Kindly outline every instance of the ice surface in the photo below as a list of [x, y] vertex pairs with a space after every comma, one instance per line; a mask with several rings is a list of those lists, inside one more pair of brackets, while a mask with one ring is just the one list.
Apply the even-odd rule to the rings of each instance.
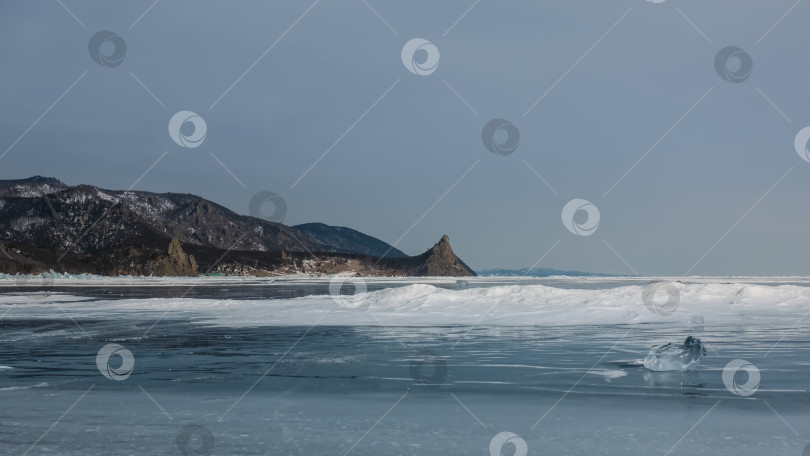
[[[690, 328], [697, 321], [705, 321], [704, 325], [722, 324], [775, 323], [802, 316], [810, 303], [810, 288], [796, 285], [760, 285], [740, 283], [703, 283], [677, 284], [681, 298], [677, 310], [671, 315], [660, 315], [649, 310], [641, 300], [643, 285], [616, 286], [612, 288], [562, 288], [544, 285], [504, 285], [484, 281], [467, 289], [455, 290], [455, 282], [445, 282], [446, 288], [435, 278], [433, 283], [420, 283], [395, 287], [349, 296], [349, 306], [337, 296], [325, 294], [289, 299], [192, 299], [184, 297], [152, 299], [105, 299], [73, 303], [67, 311], [95, 317], [133, 313], [169, 313], [175, 315], [194, 316], [208, 323], [234, 327], [264, 325], [311, 325], [317, 320], [321, 325], [473, 325], [485, 318], [488, 325], [519, 326], [529, 325], [544, 326], [627, 324], [667, 324]], [[22, 302], [12, 293], [0, 295], [0, 308], [12, 301], [20, 304], [10, 311], [10, 316], [23, 315], [33, 318], [52, 314], [56, 309], [46, 301], [30, 300]], [[159, 285], [198, 286], [194, 279], [131, 279], [123, 282]], [[247, 281], [245, 285], [290, 284], [291, 280], [267, 282]], [[75, 277], [68, 280], [72, 283], [93, 284], [98, 279]], [[304, 284], [329, 284], [326, 280], [304, 279], [297, 282]], [[203, 283], [228, 284], [227, 280], [207, 280]], [[57, 291], [62, 279], [53, 281]]]
[[[329, 296], [329, 279], [181, 278], [81, 278], [58, 276], [51, 281], [21, 280], [13, 276], [0, 280], [0, 367], [0, 409], [0, 454], [121, 455], [180, 455], [176, 441], [186, 424], [202, 425], [214, 436], [213, 454], [292, 454], [411, 455], [488, 454], [492, 437], [506, 431], [519, 435], [527, 444], [529, 454], [626, 454], [801, 455], [810, 421], [808, 321], [804, 318], [810, 306], [807, 279], [675, 279], [681, 302], [670, 316], [651, 312], [640, 299], [648, 279], [571, 280], [562, 278], [518, 281], [470, 278], [469, 288], [458, 290], [454, 278], [366, 279], [370, 292], [342, 300]], [[642, 365], [651, 346], [683, 341], [688, 335], [701, 336], [709, 353], [695, 371], [654, 373]], [[121, 383], [102, 376], [97, 366], [97, 352], [110, 342], [130, 349], [135, 360], [133, 374]], [[754, 395], [743, 397], [731, 392], [722, 374], [728, 362], [740, 358], [758, 367], [762, 381]]]

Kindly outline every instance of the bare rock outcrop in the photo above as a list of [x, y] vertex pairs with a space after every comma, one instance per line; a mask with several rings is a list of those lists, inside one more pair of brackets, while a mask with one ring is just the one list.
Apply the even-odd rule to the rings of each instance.
[[172, 238], [168, 250], [168, 255], [149, 262], [146, 266], [145, 275], [160, 276], [198, 276], [198, 266], [193, 255], [188, 255], [184, 252], [180, 243], [177, 238]]
[[476, 276], [475, 272], [456, 256], [451, 247], [448, 236], [444, 235], [439, 242], [422, 255], [424, 259], [415, 272], [415, 276]]

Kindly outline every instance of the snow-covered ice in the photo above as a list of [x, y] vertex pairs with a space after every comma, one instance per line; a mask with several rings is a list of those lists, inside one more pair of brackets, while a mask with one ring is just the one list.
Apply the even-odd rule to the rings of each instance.
[[[544, 285], [511, 285], [498, 281], [482, 280], [483, 285], [459, 290], [435, 280], [412, 284], [391, 280], [383, 281], [386, 288], [357, 295], [347, 294], [348, 302], [328, 293], [328, 280], [311, 278], [302, 280], [248, 281], [243, 286], [267, 287], [267, 297], [254, 299], [230, 298], [226, 292], [213, 299], [188, 298], [183, 296], [140, 299], [81, 299], [81, 287], [74, 290], [60, 288], [61, 280], [51, 281], [54, 296], [43, 299], [25, 299], [24, 288], [14, 289], [24, 293], [6, 293], [0, 297], [0, 308], [13, 302], [17, 306], [9, 310], [9, 316], [24, 315], [30, 318], [54, 313], [56, 301], [69, 298], [80, 301], [70, 305], [70, 312], [96, 318], [128, 314], [168, 313], [172, 315], [190, 317], [212, 324], [236, 327], [263, 325], [308, 325], [319, 319], [319, 325], [408, 325], [412, 326], [473, 325], [480, 321], [489, 326], [543, 326], [657, 324], [691, 327], [698, 321], [710, 324], [781, 323], [803, 315], [810, 304], [810, 287], [794, 285], [769, 285], [732, 282], [678, 284], [680, 300], [676, 311], [670, 315], [661, 315], [649, 310], [640, 299], [645, 286], [635, 284], [602, 288], [566, 288]], [[235, 285], [227, 280], [213, 278], [195, 282], [191, 279], [132, 279], [122, 279], [118, 286], [148, 286], [169, 285], [191, 289], [201, 285]], [[288, 286], [292, 283], [304, 286], [321, 285], [319, 294], [287, 299], [273, 295], [273, 286]], [[97, 286], [93, 278], [71, 278], [70, 285]], [[370, 286], [379, 282], [367, 279]]]

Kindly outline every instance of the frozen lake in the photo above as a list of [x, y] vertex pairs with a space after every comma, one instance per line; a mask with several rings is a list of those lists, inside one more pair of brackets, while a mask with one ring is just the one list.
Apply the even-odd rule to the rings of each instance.
[[[443, 279], [368, 279], [359, 285], [368, 292], [359, 294], [328, 279], [160, 279], [69, 279], [18, 281], [0, 279], [0, 454], [131, 455], [155, 454], [356, 455], [544, 455], [712, 454], [717, 455], [803, 455], [810, 438], [810, 339], [810, 282], [806, 279], [662, 279], [671, 288], [649, 288], [650, 279], [469, 279], [466, 283]], [[705, 341], [708, 355], [694, 372], [651, 372], [639, 364], [653, 345], [682, 342], [689, 334]]]

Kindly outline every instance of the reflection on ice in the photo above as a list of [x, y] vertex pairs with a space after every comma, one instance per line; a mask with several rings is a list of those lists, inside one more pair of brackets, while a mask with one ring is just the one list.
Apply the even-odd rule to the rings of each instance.
[[706, 384], [701, 374], [691, 371], [682, 372], [672, 371], [654, 372], [656, 371], [645, 371], [643, 374], [643, 379], [648, 386], [658, 388], [677, 388], [689, 390], [698, 390], [704, 388]]

